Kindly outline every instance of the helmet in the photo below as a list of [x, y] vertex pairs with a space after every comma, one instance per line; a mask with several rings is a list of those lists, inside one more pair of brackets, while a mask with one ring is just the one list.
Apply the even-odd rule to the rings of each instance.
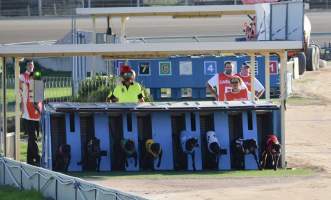
[[126, 80], [133, 80], [135, 77], [135, 73], [133, 69], [130, 66], [126, 65], [122, 65], [124, 66], [121, 66], [120, 71], [120, 76], [124, 78]]

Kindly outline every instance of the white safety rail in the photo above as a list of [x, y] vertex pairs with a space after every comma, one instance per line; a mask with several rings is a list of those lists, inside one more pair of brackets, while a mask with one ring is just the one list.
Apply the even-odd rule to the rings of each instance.
[[28, 190], [33, 189], [43, 194], [44, 197], [56, 200], [68, 199], [73, 200], [104, 200], [108, 199], [117, 200], [144, 200], [145, 198], [140, 197], [103, 187], [99, 185], [88, 182], [78, 178], [66, 175], [45, 169], [33, 166], [20, 162], [3, 157], [0, 157], [0, 185], [8, 185], [13, 186], [21, 190]]

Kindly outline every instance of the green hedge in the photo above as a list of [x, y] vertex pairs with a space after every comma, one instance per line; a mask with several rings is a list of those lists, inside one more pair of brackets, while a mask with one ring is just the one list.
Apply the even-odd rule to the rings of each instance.
[[[80, 83], [80, 87], [78, 92], [78, 96], [73, 99], [74, 101], [81, 102], [105, 102], [107, 97], [109, 94], [115, 87], [118, 81], [119, 80], [115, 77], [109, 76], [94, 76], [96, 77], [86, 79]], [[147, 93], [145, 88], [143, 86], [143, 90], [145, 97], [145, 101], [152, 101], [152, 100], [151, 96]]]

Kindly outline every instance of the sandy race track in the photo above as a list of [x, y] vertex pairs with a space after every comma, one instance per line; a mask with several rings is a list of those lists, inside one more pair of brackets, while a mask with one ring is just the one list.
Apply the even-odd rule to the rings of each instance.
[[145, 179], [112, 177], [105, 180], [91, 180], [94, 182], [117, 189], [142, 196], [151, 199], [203, 199], [207, 200], [216, 199], [283, 199], [300, 200], [305, 199], [309, 200], [330, 199], [331, 195], [331, 131], [331, 67], [322, 69], [318, 72], [306, 72], [304, 76], [294, 82], [294, 97], [289, 100], [286, 113], [286, 152], [288, 167], [307, 168], [313, 169], [313, 175], [306, 176], [272, 177], [204, 178], [167, 178]]

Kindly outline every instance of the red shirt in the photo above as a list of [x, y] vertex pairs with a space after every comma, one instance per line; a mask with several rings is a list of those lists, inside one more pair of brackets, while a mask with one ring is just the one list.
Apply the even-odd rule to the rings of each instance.
[[237, 74], [243, 81], [247, 87], [250, 92], [251, 90], [251, 76], [242, 76], [239, 74]]
[[229, 92], [225, 93], [226, 100], [229, 101], [239, 101], [248, 100], [248, 94], [247, 89], [242, 89], [238, 92], [233, 92], [232, 90]]
[[226, 75], [223, 73], [219, 73], [218, 82], [219, 95], [218, 98], [219, 101], [224, 101], [225, 99], [225, 95], [226, 93], [231, 91], [232, 89], [230, 82], [230, 80], [232, 77], [232, 75]]

